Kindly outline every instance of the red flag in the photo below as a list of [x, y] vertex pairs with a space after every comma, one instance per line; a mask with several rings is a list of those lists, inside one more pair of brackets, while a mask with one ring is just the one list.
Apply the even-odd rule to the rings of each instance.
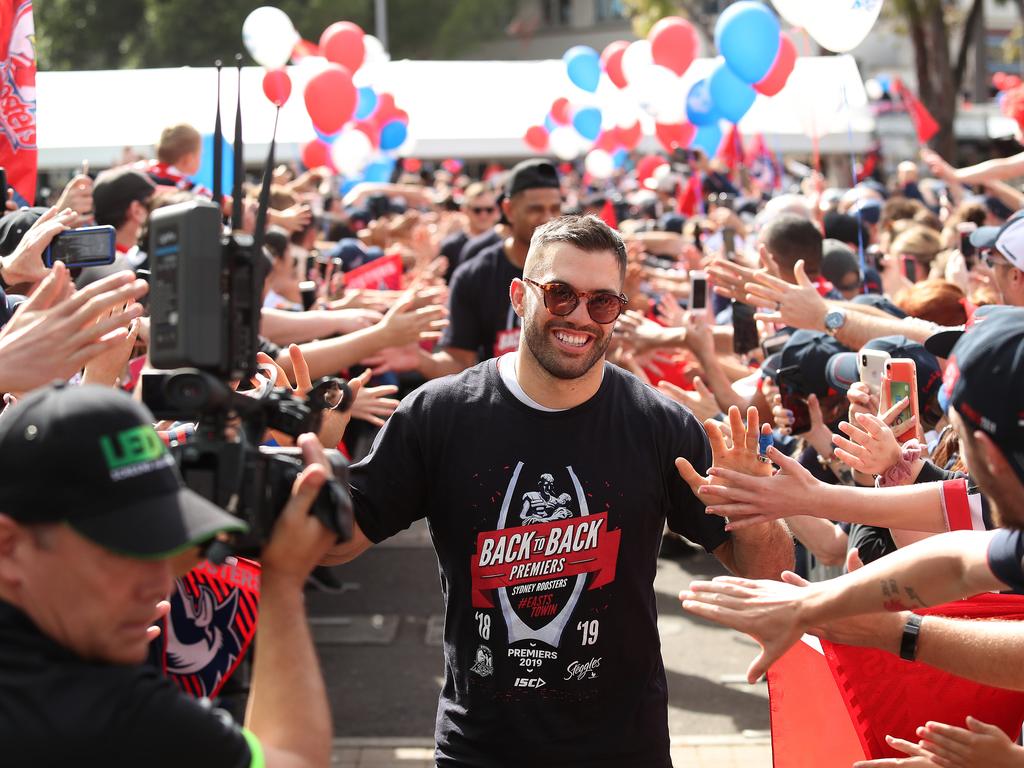
[[0, 167], [6, 168], [9, 185], [14, 189], [16, 202], [26, 205], [34, 205], [35, 198], [37, 166], [35, 74], [36, 70], [34, 25], [31, 0], [0, 0], [0, 116]]
[[677, 211], [688, 217], [692, 217], [702, 210], [703, 198], [703, 190], [700, 172], [694, 172], [685, 183], [678, 186], [677, 191]]
[[610, 198], [606, 198], [598, 217], [610, 227], [614, 229], [618, 228], [618, 220], [615, 212], [615, 208]]
[[734, 173], [737, 169], [744, 161], [744, 153], [742, 137], [736, 124], [732, 124], [729, 129], [724, 142], [722, 142], [718, 155], [729, 168], [730, 174]]
[[939, 131], [939, 125], [927, 109], [899, 78], [894, 78], [893, 83], [894, 90], [900, 95], [917, 133], [920, 143], [925, 144]]
[[366, 263], [344, 274], [343, 279], [346, 287], [351, 288], [386, 289], [395, 290], [399, 289], [403, 268], [401, 256], [396, 253], [391, 253]]
[[857, 732], [850, 720], [845, 702], [836, 685], [820, 645], [816, 638], [805, 635], [802, 642], [797, 643], [771, 667], [768, 673], [773, 761], [774, 768], [817, 768], [821, 766], [849, 766], [865, 757]]
[[[906, 662], [894, 655], [875, 649], [838, 645], [823, 641], [822, 646], [866, 755], [872, 759], [902, 756], [885, 742], [886, 734], [916, 742], [915, 729], [929, 720], [961, 725], [968, 714], [999, 727], [1012, 739], [1019, 733], [1024, 714], [1024, 692], [996, 688], [964, 679], [921, 663]], [[1018, 595], [984, 594], [969, 599], [917, 611], [921, 614], [975, 619], [996, 618], [1018, 621], [1024, 619], [1024, 598]], [[966, 654], [980, 651], [967, 648]]]

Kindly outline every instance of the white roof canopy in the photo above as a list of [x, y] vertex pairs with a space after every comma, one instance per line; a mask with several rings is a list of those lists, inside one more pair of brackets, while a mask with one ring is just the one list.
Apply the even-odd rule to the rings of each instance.
[[[401, 153], [426, 158], [456, 157], [466, 159], [509, 158], [533, 154], [521, 139], [529, 125], [541, 123], [555, 97], [572, 94], [562, 61], [404, 61], [376, 64], [357, 73], [357, 82], [394, 94], [397, 105], [410, 114], [409, 138]], [[37, 77], [39, 168], [73, 168], [87, 158], [96, 169], [113, 164], [127, 145], [149, 152], [163, 127], [182, 122], [192, 123], [203, 134], [213, 133], [216, 86], [214, 68], [40, 72]], [[810, 153], [813, 144], [808, 134], [817, 125], [822, 153], [841, 153], [867, 150], [875, 127], [858, 69], [851, 56], [800, 57], [785, 89], [772, 99], [760, 96], [739, 125], [744, 134], [763, 133], [772, 151]], [[243, 123], [249, 162], [265, 154], [273, 126], [274, 109], [261, 92], [263, 69], [254, 67], [242, 70]], [[298, 157], [299, 147], [316, 136], [302, 99], [303, 86], [317, 69], [303, 64], [288, 68], [294, 90], [282, 111], [278, 132], [278, 156], [283, 159]], [[225, 68], [222, 85], [222, 121], [224, 134], [230, 141], [234, 128], [236, 77], [234, 68]], [[683, 87], [710, 73], [714, 59], [697, 59], [683, 77]], [[653, 133], [653, 121], [643, 114], [645, 133]]]

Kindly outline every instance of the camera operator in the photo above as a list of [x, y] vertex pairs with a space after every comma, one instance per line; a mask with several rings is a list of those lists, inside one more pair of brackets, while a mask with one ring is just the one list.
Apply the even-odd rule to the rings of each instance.
[[[160, 766], [328, 766], [330, 750], [330, 723], [325, 691], [305, 617], [301, 588], [310, 570], [336, 539], [309, 511], [329, 472], [327, 459], [313, 434], [299, 438], [305, 466], [262, 554], [261, 603], [252, 697], [244, 729], [178, 690], [154, 668], [141, 665], [158, 630], [152, 626], [167, 610], [174, 577], [194, 563], [201, 546], [223, 532], [245, 530], [245, 524], [184, 487], [173, 460], [151, 426], [152, 414], [125, 395], [102, 387], [56, 385], [33, 392], [0, 421], [0, 648], [0, 730], [5, 766], [118, 764]], [[63, 466], [61, 483], [52, 483], [50, 467]], [[218, 643], [220, 629], [213, 629], [212, 643]]]

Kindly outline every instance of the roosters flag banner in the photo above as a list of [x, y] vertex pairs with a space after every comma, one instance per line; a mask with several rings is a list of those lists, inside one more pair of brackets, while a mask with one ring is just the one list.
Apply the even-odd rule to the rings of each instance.
[[215, 698], [227, 680], [235, 672], [252, 642], [256, 631], [259, 598], [260, 568], [256, 562], [240, 558], [230, 559], [220, 566], [204, 561], [176, 582], [176, 587], [170, 598], [171, 610], [164, 622], [162, 665], [164, 673], [186, 693], [197, 698]]
[[34, 25], [31, 0], [0, 0], [0, 96], [0, 167], [6, 168], [8, 183], [14, 190], [16, 202], [20, 205], [33, 205], [35, 198], [37, 166], [36, 113], [35, 78], [36, 64]]
[[[1005, 690], [970, 681], [921, 663], [903, 661], [897, 656], [879, 650], [821, 642], [822, 654], [813, 649], [815, 640], [806, 636], [804, 643], [798, 643], [769, 672], [774, 768], [809, 768], [820, 765], [850, 765], [854, 760], [904, 756], [885, 743], [886, 734], [916, 742], [915, 729], [930, 720], [961, 725], [968, 714], [999, 727], [1013, 740], [1018, 735], [1024, 715], [1024, 692]], [[917, 612], [921, 614], [972, 619], [1024, 620], [1024, 596], [987, 594]], [[851, 733], [857, 742], [851, 744]]]

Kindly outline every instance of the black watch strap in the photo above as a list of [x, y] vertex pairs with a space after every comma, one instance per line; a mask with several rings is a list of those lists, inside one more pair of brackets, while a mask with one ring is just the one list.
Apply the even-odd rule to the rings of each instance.
[[900, 646], [900, 658], [909, 661], [914, 661], [916, 660], [919, 635], [923, 617], [916, 614], [911, 614], [906, 623], [903, 630]]

